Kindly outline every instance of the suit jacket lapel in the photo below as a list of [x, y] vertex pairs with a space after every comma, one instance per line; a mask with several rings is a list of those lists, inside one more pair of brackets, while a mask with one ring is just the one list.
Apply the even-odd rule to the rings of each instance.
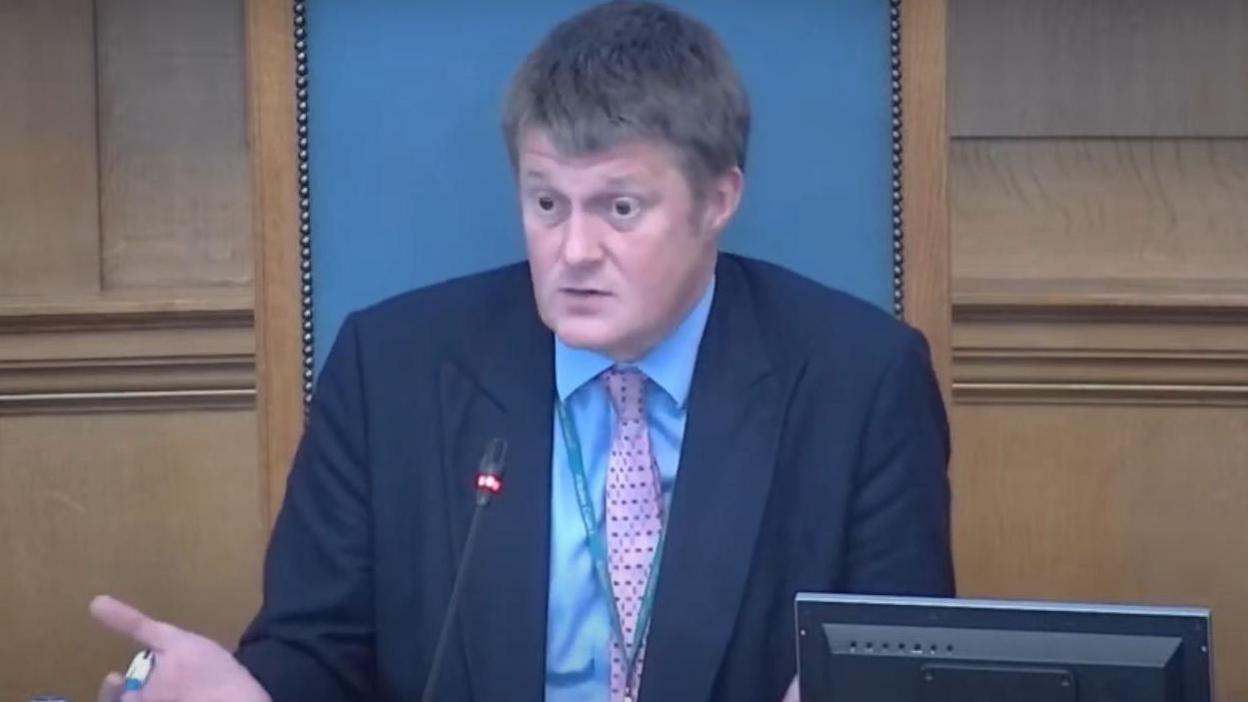
[[696, 365], [681, 456], [650, 633], [647, 640], [641, 698], [653, 700], [709, 700], [716, 673], [729, 642], [750, 569], [750, 559], [761, 522], [778, 449], [783, 407], [795, 374], [773, 366], [764, 345], [747, 288], [734, 261], [723, 256], [717, 270], [717, 290]]
[[499, 436], [508, 442], [502, 491], [486, 509], [479, 527], [475, 552], [466, 577], [458, 618], [474, 699], [483, 702], [542, 698], [544, 687], [547, 598], [549, 569], [550, 475], [554, 392], [552, 337], [542, 325], [533, 306], [531, 291], [516, 292], [528, 298], [518, 310], [493, 323], [491, 332], [473, 340], [467, 364], [445, 364], [441, 374], [445, 470], [453, 552], [459, 557], [471, 516], [476, 471], [487, 442]]

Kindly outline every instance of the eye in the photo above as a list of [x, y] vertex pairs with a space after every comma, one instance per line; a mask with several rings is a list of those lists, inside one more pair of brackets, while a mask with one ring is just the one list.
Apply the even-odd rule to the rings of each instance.
[[553, 222], [563, 217], [567, 210], [567, 201], [557, 193], [550, 191], [536, 191], [529, 196], [529, 206], [535, 215], [549, 222]]
[[612, 215], [619, 219], [627, 220], [632, 219], [639, 215], [641, 211], [641, 205], [638, 199], [633, 197], [618, 197], [612, 201], [610, 207]]

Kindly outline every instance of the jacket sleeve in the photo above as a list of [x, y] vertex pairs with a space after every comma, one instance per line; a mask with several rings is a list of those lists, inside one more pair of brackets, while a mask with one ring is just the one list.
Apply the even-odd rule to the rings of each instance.
[[266, 556], [262, 607], [242, 638], [236, 656], [269, 693], [274, 702], [351, 702], [373, 699], [374, 669], [369, 458], [366, 443], [367, 407], [364, 398], [357, 325], [354, 315], [345, 322], [320, 376]]
[[929, 347], [921, 334], [908, 328], [904, 343], [890, 361], [878, 384], [866, 424], [851, 506], [850, 530], [848, 535], [846, 568], [838, 590], [859, 593], [940, 596], [953, 595], [955, 589], [950, 538], [950, 491], [947, 470], [950, 453], [949, 428], [942, 398], [930, 361]]

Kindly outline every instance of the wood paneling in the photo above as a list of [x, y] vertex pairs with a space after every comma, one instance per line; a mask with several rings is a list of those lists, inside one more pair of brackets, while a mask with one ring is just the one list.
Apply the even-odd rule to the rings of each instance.
[[242, 0], [205, 2], [198, 0], [111, 0], [99, 3], [99, 70], [103, 281], [105, 289], [153, 286], [249, 285], [253, 275], [249, 160], [248, 156]]
[[260, 565], [264, 535], [257, 478], [254, 411], [243, 410], [0, 416], [0, 532], [6, 536], [0, 540], [0, 632], [0, 699], [21, 700], [46, 691], [81, 700], [91, 699], [103, 673], [127, 664], [134, 645], [111, 637], [92, 624], [85, 609], [92, 595], [107, 591], [227, 644], [233, 643], [259, 602]]
[[99, 271], [95, 104], [95, 72], [93, 4], [90, 0], [8, 0], [0, 4], [0, 248], [0, 295], [30, 295], [99, 290]]
[[0, 414], [101, 409], [145, 409], [211, 405], [253, 406], [255, 381], [254, 339], [250, 298], [236, 294], [212, 297], [180, 295], [175, 291], [165, 291], [169, 298], [161, 301], [113, 296], [95, 299], [12, 303], [0, 302]]
[[950, 257], [950, 220], [948, 191], [949, 163], [946, 109], [946, 1], [936, 2], [910, 2], [901, 4], [903, 140], [904, 295], [905, 319], [923, 331], [932, 349], [933, 362], [947, 401], [951, 380]]
[[950, 99], [954, 135], [951, 152], [954, 343], [954, 440], [955, 540], [960, 590], [967, 595], [1194, 604], [1213, 608], [1218, 699], [1248, 699], [1248, 670], [1234, 665], [1248, 643], [1248, 556], [1241, 539], [1248, 526], [1248, 281], [1248, 51], [1248, 4], [1238, 0], [1052, 0], [951, 0]]
[[258, 604], [261, 556], [267, 533], [264, 480], [257, 459], [252, 281], [250, 161], [247, 143], [242, 1], [15, 0], [0, 5], [0, 396], [0, 699], [25, 699], [44, 691], [90, 700], [102, 673], [126, 664], [134, 646], [101, 632], [85, 613], [90, 596], [104, 591], [132, 600], [152, 613], [231, 644]]
[[303, 426], [301, 297], [312, 289], [305, 289], [300, 276], [300, 237], [297, 150], [308, 145], [296, 135], [296, 98], [307, 99], [296, 92], [292, 6], [288, 3], [247, 0], [247, 35], [250, 131], [253, 148], [252, 166], [256, 197], [254, 225], [256, 234], [256, 314], [258, 394], [262, 468], [267, 476], [269, 515], [274, 519], [283, 499], [287, 476]]
[[952, 147], [952, 212], [955, 224], [953, 267], [956, 278], [1045, 279], [1248, 280], [1248, 140], [1016, 140], [957, 140]]
[[1235, 0], [951, 0], [951, 109], [953, 132], [956, 136], [1248, 136], [1248, 39], [1248, 3]]
[[[955, 298], [955, 347], [959, 349], [997, 348], [1007, 350], [1066, 348], [1093, 351], [1151, 350], [1194, 353], [1202, 351], [1221, 353], [1248, 349], [1248, 285], [1217, 286], [1210, 290], [1175, 292], [1143, 282], [1137, 289], [1103, 293], [1098, 282], [1088, 285], [1099, 289], [1083, 292], [1078, 286], [1059, 280], [1042, 285], [1019, 285], [1006, 281], [979, 281], [994, 285], [993, 289], [960, 288]], [[1063, 285], [1061, 294], [1049, 290], [1048, 285]]]
[[1244, 408], [958, 405], [954, 412], [957, 460], [953, 475], [957, 506], [955, 523], [960, 593], [972, 596], [1190, 604], [1213, 607], [1219, 699], [1231, 700], [1248, 698], [1248, 677], [1234, 664], [1248, 647], [1248, 553], [1241, 541], [1248, 528], [1248, 482], [1245, 478], [1245, 458], [1248, 454], [1248, 422]]
[[[1241, 296], [1203, 307], [1146, 297], [1099, 300], [1080, 299], [1074, 292], [1042, 302], [1038, 293], [1029, 300], [980, 293], [959, 295], [955, 328], [956, 368], [955, 398], [959, 404], [1016, 404], [1186, 405], [1248, 408], [1248, 289]], [[1018, 296], [1037, 291], [1030, 287], [1016, 292]], [[978, 431], [974, 425], [959, 430]]]

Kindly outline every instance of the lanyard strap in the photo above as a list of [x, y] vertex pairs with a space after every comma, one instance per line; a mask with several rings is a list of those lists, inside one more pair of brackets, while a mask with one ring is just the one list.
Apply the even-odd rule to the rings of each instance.
[[649, 625], [666, 535], [666, 528], [661, 528], [659, 541], [654, 554], [646, 587], [639, 611], [637, 625], [631, 647], [626, 643], [617, 603], [609, 572], [609, 560], [601, 526], [597, 519], [585, 471], [578, 434], [570, 413], [562, 401], [556, 401], [556, 408], [576, 492], [579, 509], [600, 586], [610, 599], [609, 611], [613, 632], [624, 650], [626, 687], [631, 691], [635, 685], [634, 673]]

